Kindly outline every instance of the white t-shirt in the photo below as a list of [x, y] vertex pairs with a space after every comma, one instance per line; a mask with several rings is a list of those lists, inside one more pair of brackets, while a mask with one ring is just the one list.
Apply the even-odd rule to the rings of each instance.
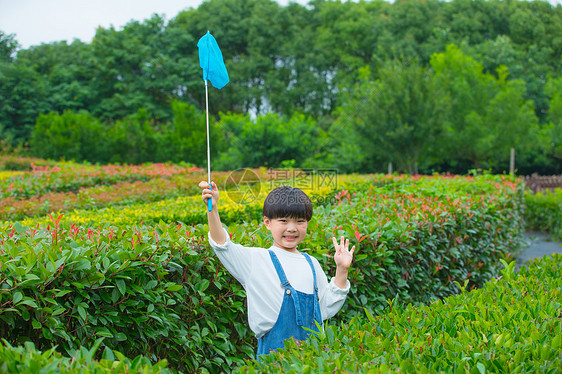
[[[270, 256], [267, 249], [254, 247], [247, 247], [231, 242], [228, 234], [225, 229], [226, 241], [223, 245], [219, 245], [214, 241], [209, 232], [209, 242], [223, 265], [242, 285], [246, 291], [248, 304], [248, 318], [250, 327], [258, 339], [272, 329], [277, 319], [283, 301], [284, 291]], [[309, 263], [301, 253], [294, 253], [272, 246], [271, 249], [275, 252], [291, 286], [298, 291], [310, 294], [314, 293], [313, 276]], [[335, 285], [334, 278], [329, 282], [318, 261], [311, 256], [312, 263], [315, 268], [322, 321], [335, 315], [343, 305], [350, 287], [349, 279], [344, 290]]]

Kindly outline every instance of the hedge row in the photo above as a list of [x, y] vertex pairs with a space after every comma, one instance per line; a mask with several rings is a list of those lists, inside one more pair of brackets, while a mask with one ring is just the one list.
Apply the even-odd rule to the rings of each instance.
[[181, 225], [161, 225], [157, 227], [108, 227], [94, 229], [77, 226], [64, 227], [57, 224], [49, 230], [25, 228], [18, 224], [1, 236], [0, 336], [15, 345], [31, 340], [41, 351], [57, 344], [59, 350], [69, 356], [75, 356], [81, 346], [90, 346], [97, 338], [106, 337], [101, 346], [123, 352], [128, 358], [143, 354], [154, 362], [167, 357], [171, 367], [194, 373], [204, 368], [230, 367], [237, 358], [252, 356], [248, 330], [241, 314], [243, 294], [240, 286], [231, 279], [204, 243], [206, 239], [202, 227], [192, 228]]
[[290, 340], [286, 348], [262, 358], [262, 362], [248, 361], [247, 365], [238, 369], [240, 373], [266, 372], [271, 373], [333, 373], [337, 372], [366, 373], [404, 372], [409, 373], [547, 373], [551, 374], [562, 373], [562, 255], [536, 260], [529, 268], [525, 267], [518, 273], [514, 273], [514, 261], [505, 267], [500, 278], [495, 278], [481, 289], [450, 297], [425, 306], [404, 305], [390, 300], [389, 312], [375, 318], [368, 312], [340, 326], [330, 326], [321, 334], [297, 345]]
[[344, 191], [338, 196], [340, 202], [335, 206], [326, 206], [318, 209], [305, 245], [317, 256], [325, 269], [332, 274], [336, 271], [331, 257], [327, 256], [326, 244], [332, 236], [343, 235], [357, 239], [358, 247], [349, 279], [354, 287], [337, 319], [348, 319], [366, 308], [373, 314], [385, 309], [387, 299], [395, 298], [403, 302], [425, 303], [459, 292], [457, 282], [469, 281], [468, 288], [480, 287], [499, 272], [501, 259], [511, 259], [522, 242], [523, 221], [521, 208], [523, 195], [523, 186], [508, 178], [502, 177], [481, 176], [477, 178], [465, 177], [423, 177], [389, 182], [353, 193]]
[[57, 162], [38, 158], [24, 157], [9, 155], [3, 154], [5, 155], [0, 155], [0, 171], [32, 171], [33, 165], [46, 166], [53, 166], [57, 164]]
[[[65, 221], [65, 217], [49, 218], [50, 223], [40, 224], [35, 220], [7, 225], [0, 231], [0, 336], [16, 346], [30, 340], [42, 351], [56, 344], [63, 353], [71, 356], [100, 337], [106, 337], [102, 345], [132, 358], [144, 353], [153, 363], [165, 357], [173, 368], [189, 372], [208, 370], [213, 372], [226, 371], [246, 358], [253, 357], [255, 341], [247, 327], [243, 289], [222, 267], [208, 246], [206, 225], [173, 223], [180, 216], [201, 223], [204, 207], [197, 194], [184, 205], [175, 205], [167, 210], [150, 203], [132, 212], [127, 208], [86, 213], [92, 219], [83, 223]], [[357, 315], [365, 308], [372, 314], [383, 313], [388, 298], [419, 304], [460, 291], [457, 283], [469, 282], [468, 287], [478, 287], [498, 273], [500, 259], [508, 257], [521, 235], [520, 203], [523, 189], [509, 179], [487, 176], [475, 178], [351, 176], [341, 184], [357, 187], [356, 191], [341, 190], [329, 200], [335, 203], [315, 206], [315, 215], [309, 226], [309, 235], [301, 248], [319, 259], [329, 274], [333, 274], [333, 263], [326, 248], [332, 235], [347, 235], [358, 245], [356, 260], [350, 275], [354, 290], [336, 320], [347, 320]], [[221, 203], [221, 215], [232, 218], [228, 227], [234, 241], [249, 245], [267, 247], [272, 243], [263, 225], [256, 222], [237, 223], [239, 205]], [[260, 198], [242, 208], [257, 216], [261, 208]], [[154, 223], [155, 213], [165, 217], [167, 222]], [[150, 214], [151, 220], [138, 223]]]
[[103, 352], [100, 359], [96, 361], [96, 355], [103, 338], [96, 341], [91, 349], [80, 348], [72, 358], [64, 357], [53, 348], [44, 352], [38, 351], [33, 343], [27, 342], [22, 346], [14, 347], [5, 341], [0, 344], [0, 373], [13, 373], [24, 374], [47, 373], [73, 374], [92, 373], [141, 373], [145, 374], [160, 373], [170, 373], [165, 360], [160, 361], [154, 365], [145, 357], [139, 356], [133, 359], [128, 359], [119, 352], [106, 348]]
[[562, 240], [562, 188], [558, 188], [552, 191], [546, 190], [535, 194], [529, 191], [525, 191], [525, 204], [526, 206], [525, 213], [526, 229], [533, 230], [550, 233], [554, 240]]
[[[0, 220], [35, 220], [36, 217], [43, 216], [39, 222], [47, 222], [49, 213], [57, 215], [72, 211], [73, 222], [83, 222], [89, 216], [88, 222], [99, 222], [97, 209], [107, 207], [128, 206], [128, 210], [147, 211], [146, 203], [162, 200], [167, 200], [166, 204], [172, 209], [180, 210], [172, 200], [182, 196], [195, 196], [199, 194], [198, 182], [207, 178], [207, 174], [193, 168], [161, 164], [149, 164], [137, 167], [127, 166], [101, 167], [84, 165], [80, 167], [72, 163], [60, 163], [56, 171], [25, 172], [10, 172], [4, 180], [0, 171], [0, 190], [9, 196], [0, 199]], [[213, 172], [213, 181], [223, 189], [235, 189], [230, 193], [241, 195], [240, 179], [244, 177], [240, 172]], [[274, 177], [264, 169], [248, 169], [248, 173], [255, 179], [253, 190], [259, 190], [259, 186], [273, 183]], [[191, 222], [201, 222], [205, 215], [199, 215], [197, 221], [186, 219]], [[116, 214], [110, 210], [101, 214]], [[155, 222], [159, 221], [160, 217], [156, 217]], [[161, 218], [166, 220], [165, 213]], [[122, 211], [120, 215], [128, 215]], [[261, 198], [265, 196], [262, 190]]]
[[174, 175], [201, 172], [201, 169], [190, 166], [181, 166], [170, 164], [148, 164], [139, 166], [133, 165], [110, 165], [98, 166], [68, 163], [59, 163], [54, 166], [44, 166], [32, 165], [32, 171], [23, 173], [1, 181], [0, 186], [0, 198], [12, 197], [17, 198], [26, 198], [51, 192], [77, 191], [81, 188], [115, 184], [121, 182], [146, 181], [156, 177], [169, 177]]
[[[99, 210], [91, 207], [69, 211], [63, 214], [61, 222], [65, 223], [85, 225], [95, 227], [109, 223], [113, 225], [135, 225], [140, 222], [157, 224], [161, 221], [168, 223], [181, 222], [187, 224], [199, 224], [207, 220], [206, 210], [201, 205], [200, 188], [196, 185], [207, 176], [199, 174], [173, 177], [165, 180], [153, 180], [142, 184], [148, 188], [138, 191], [139, 184], [131, 186], [132, 191], [126, 202], [120, 203], [121, 194], [127, 197], [127, 191], [113, 191], [109, 186], [104, 194], [112, 193], [107, 199], [104, 197], [92, 198], [102, 187], [81, 192], [77, 195], [75, 207], [83, 203], [97, 204], [100, 198], [104, 199], [106, 203], [99, 203]], [[261, 220], [263, 202], [269, 191], [266, 190], [267, 182], [256, 185], [248, 190], [240, 187], [229, 173], [215, 173], [214, 179], [221, 190], [220, 206], [222, 221], [227, 224]], [[336, 201], [331, 188], [326, 187], [309, 191], [317, 206], [329, 204]], [[27, 217], [19, 222], [25, 225], [32, 226], [39, 224], [46, 226], [51, 223], [53, 215], [61, 215], [60, 211], [51, 216], [33, 217]], [[265, 180], [264, 171], [255, 169], [254, 174], [262, 176]], [[121, 184], [112, 186], [118, 188]]]

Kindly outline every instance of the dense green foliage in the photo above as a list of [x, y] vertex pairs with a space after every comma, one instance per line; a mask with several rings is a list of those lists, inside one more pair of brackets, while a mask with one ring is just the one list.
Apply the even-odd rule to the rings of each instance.
[[[184, 186], [184, 196], [177, 196], [177, 191], [159, 201], [137, 199], [126, 204], [72, 211], [13, 222], [3, 222], [0, 229], [0, 336], [14, 346], [32, 342], [38, 350], [49, 351], [54, 344], [64, 356], [75, 356], [103, 337], [97, 358], [109, 349], [121, 352], [127, 357], [145, 356], [154, 364], [165, 357], [171, 368], [187, 372], [226, 371], [254, 355], [255, 340], [247, 327], [243, 289], [220, 264], [207, 243], [206, 213], [200, 197]], [[425, 303], [457, 293], [461, 284], [468, 288], [480, 287], [500, 272], [500, 261], [511, 256], [521, 236], [521, 214], [522, 186], [509, 178], [497, 176], [460, 177], [446, 176], [417, 177], [373, 175], [339, 176], [337, 188], [308, 188], [315, 203], [314, 219], [310, 222], [307, 238], [300, 249], [316, 257], [330, 276], [335, 269], [327, 247], [332, 235], [346, 235], [358, 246], [355, 263], [349, 277], [354, 286], [346, 304], [334, 321], [348, 321], [366, 309], [373, 315], [383, 313], [390, 297], [398, 302]], [[73, 188], [96, 188], [105, 183], [118, 190], [123, 180], [167, 178], [170, 182], [190, 171], [173, 165], [117, 166], [87, 166], [69, 165], [43, 167], [43, 171], [18, 174], [0, 181], [6, 200], [14, 194], [25, 200], [46, 193], [66, 193]], [[263, 191], [253, 200], [241, 204], [236, 198], [236, 186], [225, 186], [220, 201], [221, 215], [234, 241], [251, 246], [269, 247], [272, 240], [259, 220], [265, 195]], [[297, 183], [293, 178], [275, 183]], [[262, 190], [270, 184], [264, 178]]]
[[[31, 140], [31, 153], [39, 156], [103, 162], [189, 161], [203, 167], [205, 161], [202, 111], [205, 101], [195, 42], [210, 29], [221, 46], [232, 82], [223, 89], [210, 91], [210, 111], [217, 123], [212, 132], [216, 167], [231, 169], [252, 166], [279, 166], [283, 162], [294, 162], [297, 166], [338, 167], [342, 171], [384, 171], [390, 160], [401, 172], [464, 171], [474, 168], [489, 168], [500, 172], [508, 169], [509, 149], [515, 147], [518, 172], [561, 173], [562, 135], [561, 98], [562, 8], [543, 1], [456, 0], [347, 2], [314, 0], [307, 6], [292, 4], [283, 7], [271, 0], [210, 0], [167, 21], [156, 15], [148, 20], [131, 22], [121, 30], [99, 28], [92, 43], [58, 41], [18, 51], [16, 37], [0, 32], [0, 135], [4, 149]], [[292, 138], [282, 131], [264, 130], [282, 124], [297, 134]], [[87, 134], [97, 131], [96, 142]]]
[[526, 191], [525, 196], [525, 211], [524, 216], [527, 230], [533, 230], [550, 233], [554, 240], [562, 240], [562, 188], [558, 188], [554, 190], [546, 190], [535, 194], [531, 192]]
[[[87, 112], [77, 113], [69, 111], [59, 114], [53, 112], [39, 116], [31, 135], [30, 144], [37, 156], [45, 158], [57, 159], [64, 158], [79, 161], [91, 161], [105, 163], [129, 163], [138, 164], [146, 162], [189, 162], [203, 165], [206, 157], [205, 131], [203, 114], [191, 105], [176, 101], [172, 101], [173, 117], [171, 121], [156, 127], [153, 118], [149, 117], [145, 109], [139, 109], [137, 113], [111, 123], [102, 123]], [[211, 142], [221, 144], [223, 140], [218, 138], [213, 126]], [[213, 156], [217, 153], [213, 148]]]
[[143, 373], [147, 374], [156, 373], [168, 373], [172, 371], [167, 369], [165, 360], [160, 361], [153, 366], [147, 357], [139, 356], [132, 360], [127, 358], [117, 351], [113, 351], [106, 347], [100, 360], [96, 361], [96, 354], [103, 338], [99, 338], [93, 345], [92, 349], [80, 348], [72, 358], [64, 357], [53, 348], [42, 352], [37, 350], [32, 342], [27, 342], [21, 346], [14, 347], [5, 341], [0, 344], [0, 374], [17, 373], [21, 374], [48, 373], [74, 374], [87, 373]]
[[238, 370], [242, 373], [268, 372], [273, 373], [380, 373], [395, 372], [418, 373], [546, 373], [557, 374], [562, 373], [562, 324], [560, 320], [560, 313], [562, 294], [562, 255], [537, 260], [516, 274], [513, 271], [515, 263], [506, 264], [501, 277], [494, 279], [481, 289], [444, 299], [426, 306], [416, 307], [389, 301], [390, 311], [375, 318], [367, 312], [365, 317], [355, 318], [348, 324], [328, 327], [325, 332], [298, 345], [290, 341], [286, 349], [264, 357], [261, 364], [255, 361]]

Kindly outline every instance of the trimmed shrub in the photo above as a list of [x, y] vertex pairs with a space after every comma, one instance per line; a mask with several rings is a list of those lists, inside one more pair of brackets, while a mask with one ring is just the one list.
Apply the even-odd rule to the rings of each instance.
[[[65, 355], [73, 356], [81, 347], [93, 344], [97, 338], [105, 337], [101, 347], [119, 351], [129, 358], [142, 354], [154, 362], [166, 357], [172, 368], [188, 372], [211, 371], [229, 371], [244, 359], [253, 357], [255, 341], [247, 326], [243, 288], [222, 267], [207, 243], [207, 226], [200, 223], [206, 214], [200, 195], [182, 199], [78, 213], [75, 223], [64, 217], [30, 220], [3, 225], [0, 232], [0, 336], [15, 345], [30, 341], [43, 351], [57, 345]], [[521, 234], [520, 200], [522, 187], [508, 178], [485, 176], [476, 178], [381, 176], [342, 177], [341, 186], [354, 186], [355, 191], [341, 190], [330, 200], [333, 204], [316, 205], [307, 240], [300, 247], [320, 260], [328, 274], [333, 274], [333, 261], [327, 250], [332, 235], [352, 237], [358, 246], [356, 259], [349, 276], [353, 287], [345, 307], [332, 322], [352, 319], [366, 309], [372, 314], [384, 313], [388, 299], [417, 304], [448, 296], [459, 291], [459, 283], [469, 288], [479, 287], [499, 272], [501, 259], [509, 257]], [[259, 220], [263, 195], [255, 201], [247, 204], [221, 203], [221, 211], [233, 240], [249, 246], [269, 247], [272, 241]], [[254, 221], [239, 223], [245, 216]], [[315, 191], [321, 197], [328, 192]], [[190, 221], [177, 224], [181, 218]]]
[[132, 360], [125, 357], [119, 352], [105, 349], [99, 361], [94, 360], [102, 339], [98, 339], [91, 349], [81, 347], [73, 358], [64, 357], [53, 348], [44, 352], [38, 351], [33, 343], [27, 341], [23, 346], [13, 347], [4, 340], [0, 347], [0, 373], [61, 373], [76, 374], [88, 372], [99, 373], [141, 373], [145, 374], [160, 373], [170, 373], [165, 360], [160, 361], [154, 365], [145, 357], [139, 356]]
[[528, 191], [525, 192], [525, 205], [526, 207], [524, 216], [527, 230], [534, 230], [550, 233], [554, 240], [562, 240], [562, 188], [556, 188], [554, 191], [546, 190], [535, 194]]
[[66, 158], [64, 159], [79, 161], [92, 160], [92, 155], [99, 155], [105, 153], [105, 139], [102, 135], [106, 133], [105, 126], [98, 120], [86, 112], [74, 113], [68, 110], [60, 114], [52, 112], [47, 114], [41, 114], [37, 119], [31, 134], [30, 143], [34, 155], [42, 158], [57, 159]]
[[326, 246], [332, 236], [354, 238], [357, 246], [355, 260], [348, 276], [353, 287], [343, 308], [336, 317], [337, 321], [352, 318], [365, 308], [375, 315], [387, 307], [386, 299], [396, 299], [402, 302], [425, 303], [460, 292], [457, 283], [468, 281], [469, 289], [482, 287], [486, 281], [497, 275], [501, 267], [500, 260], [511, 258], [523, 241], [521, 208], [523, 195], [523, 185], [505, 177], [482, 176], [477, 178], [467, 177], [415, 177], [375, 180], [370, 188], [355, 191], [345, 190], [335, 195], [339, 201], [335, 206], [327, 206], [316, 209], [315, 217], [309, 226], [309, 234], [303, 246], [316, 256], [328, 274], [335, 274], [335, 266]]
[[248, 361], [247, 365], [238, 369], [239, 373], [267, 372], [272, 373], [332, 373], [336, 372], [367, 373], [403, 372], [410, 373], [483, 373], [487, 372], [506, 373], [562, 373], [562, 327], [560, 310], [562, 297], [562, 255], [535, 261], [529, 268], [525, 267], [518, 274], [514, 273], [514, 261], [505, 267], [500, 278], [495, 278], [481, 289], [467, 293], [463, 287], [463, 293], [425, 306], [416, 307], [389, 300], [389, 312], [375, 318], [366, 311], [366, 316], [355, 317], [350, 323], [327, 327], [323, 333], [304, 342], [287, 341], [287, 348], [261, 358], [261, 362]]
[[2, 282], [0, 286], [0, 336], [13, 345], [31, 341], [42, 351], [55, 345], [68, 356], [75, 356], [80, 348], [94, 343], [95, 339], [105, 337], [102, 346], [123, 352], [128, 358], [143, 354], [155, 362], [165, 357], [173, 368], [195, 373], [203, 368], [216, 371], [220, 367], [229, 367], [235, 362], [252, 355], [248, 329], [243, 320], [242, 287], [233, 281], [205, 243], [206, 237], [202, 226], [194, 229], [181, 224], [168, 226], [163, 223], [157, 227], [106, 227], [95, 229], [72, 225], [63, 227], [57, 221], [50, 230], [26, 228], [17, 223], [7, 232], [1, 234], [0, 257]]

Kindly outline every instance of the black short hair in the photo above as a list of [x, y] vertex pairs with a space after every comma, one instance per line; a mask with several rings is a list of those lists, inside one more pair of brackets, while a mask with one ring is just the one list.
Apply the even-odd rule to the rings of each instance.
[[271, 191], [266, 198], [263, 207], [263, 215], [269, 219], [282, 218], [286, 217], [291, 218], [300, 218], [305, 219], [309, 222], [312, 217], [313, 211], [311, 200], [301, 189], [288, 186], [281, 186]]

